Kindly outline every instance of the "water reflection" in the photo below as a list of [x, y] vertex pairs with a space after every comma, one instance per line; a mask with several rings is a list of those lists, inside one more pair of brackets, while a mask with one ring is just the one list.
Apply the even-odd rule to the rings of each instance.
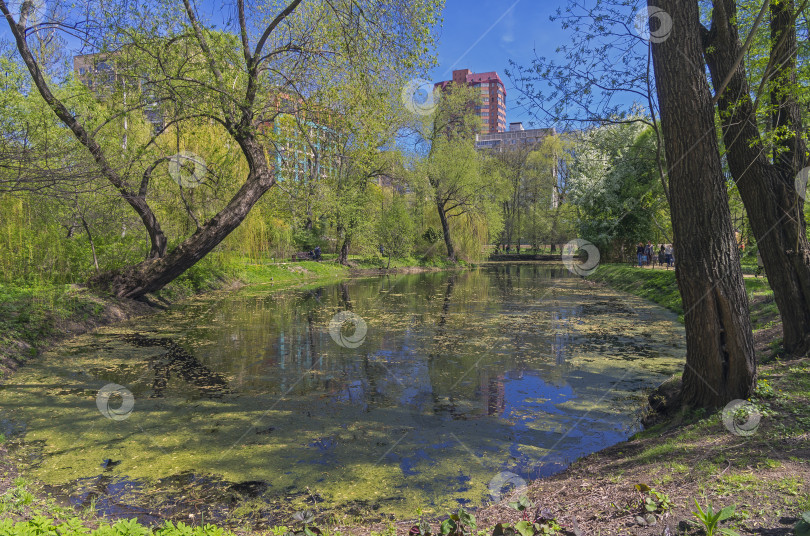
[[[44, 460], [35, 475], [56, 484], [99, 475], [99, 459], [121, 460], [103, 475], [147, 481], [184, 474], [206, 475], [232, 483], [258, 483], [266, 500], [316, 489], [326, 509], [368, 500], [384, 512], [412, 515], [417, 507], [440, 510], [459, 504], [479, 504], [488, 498], [488, 482], [504, 469], [528, 479], [553, 473], [574, 459], [622, 440], [638, 429], [639, 389], [655, 385], [677, 369], [684, 355], [683, 332], [672, 315], [648, 303], [595, 287], [560, 268], [526, 264], [493, 266], [467, 272], [388, 276], [347, 282], [317, 288], [276, 293], [247, 289], [216, 302], [207, 298], [123, 328], [107, 329], [75, 340], [18, 374], [0, 393], [0, 402], [15, 420], [28, 424], [27, 440], [44, 442]], [[93, 409], [92, 396], [108, 381], [127, 386], [136, 396], [135, 411], [127, 421], [108, 423]], [[360, 315], [368, 325], [367, 337], [357, 349], [338, 346], [329, 334], [330, 319], [343, 310]]]

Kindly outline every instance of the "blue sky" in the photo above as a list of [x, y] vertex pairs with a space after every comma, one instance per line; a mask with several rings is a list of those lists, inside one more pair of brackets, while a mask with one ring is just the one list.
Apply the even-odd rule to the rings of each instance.
[[527, 122], [533, 120], [526, 112], [516, 107], [517, 92], [505, 74], [510, 59], [528, 67], [536, 49], [538, 55], [553, 57], [555, 48], [568, 37], [557, 22], [550, 22], [549, 18], [565, 0], [447, 0], [444, 16], [444, 24], [439, 36], [438, 51], [439, 66], [431, 71], [431, 79], [435, 82], [451, 79], [453, 69], [470, 69], [474, 72], [497, 71], [505, 83], [507, 92], [507, 122], [516, 121]]

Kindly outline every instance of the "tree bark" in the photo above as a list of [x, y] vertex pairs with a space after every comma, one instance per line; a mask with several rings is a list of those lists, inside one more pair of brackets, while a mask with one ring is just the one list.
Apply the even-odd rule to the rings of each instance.
[[748, 307], [730, 215], [714, 122], [714, 113], [708, 83], [704, 76], [698, 0], [648, 0], [650, 6], [662, 8], [672, 17], [673, 28], [668, 38], [651, 44], [669, 177], [675, 254], [678, 261], [676, 275], [685, 313], [687, 352], [681, 395], [682, 402], [688, 406], [711, 408], [721, 406], [734, 399], [747, 398], [755, 387], [756, 367]]
[[157, 291], [192, 266], [210, 252], [235, 229], [239, 226], [260, 197], [275, 184], [274, 175], [264, 162], [263, 148], [253, 140], [240, 138], [239, 142], [248, 160], [251, 171], [247, 179], [240, 189], [224, 208], [181, 244], [163, 257], [158, 259], [150, 259], [139, 264], [125, 269], [120, 274], [104, 275], [95, 280], [100, 283], [107, 284], [116, 296], [128, 298], [139, 298], [148, 293]]
[[447, 251], [448, 257], [451, 262], [456, 262], [456, 257], [455, 248], [450, 234], [449, 223], [445, 209], [445, 202], [437, 198], [436, 203], [442, 227], [444, 239]]
[[348, 265], [348, 257], [351, 240], [351, 237], [348, 235], [346, 235], [342, 243], [340, 251], [338, 260], [339, 264], [344, 265]]
[[[790, 135], [778, 142], [773, 164], [769, 161], [760, 134], [743, 62], [738, 66], [718, 100], [728, 163], [746, 209], [782, 320], [784, 349], [789, 353], [806, 354], [810, 349], [810, 245], [807, 239], [803, 200], [795, 189], [795, 178], [805, 163], [805, 150], [801, 136], [801, 112], [792, 94], [792, 88], [796, 81], [796, 38], [792, 0], [771, 2], [771, 29], [773, 44], [770, 63], [774, 70], [771, 103], [774, 108], [772, 127]], [[726, 79], [742, 49], [738, 34], [736, 6], [734, 0], [720, 0], [715, 3], [711, 31], [704, 31], [703, 41], [705, 57], [715, 85]]]

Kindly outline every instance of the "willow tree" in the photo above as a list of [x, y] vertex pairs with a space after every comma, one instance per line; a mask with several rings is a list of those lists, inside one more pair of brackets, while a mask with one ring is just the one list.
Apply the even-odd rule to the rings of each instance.
[[[378, 76], [392, 72], [421, 71], [431, 63], [425, 52], [430, 48], [442, 0], [336, 0], [324, 3], [312, 0], [235, 1], [224, 31], [219, 17], [208, 17], [189, 0], [178, 2], [87, 2], [78, 7], [51, 1], [48, 13], [37, 13], [39, 2], [24, 0], [18, 13], [12, 13], [7, 0], [0, 0], [0, 10], [6, 18], [20, 58], [29, 72], [33, 85], [59, 120], [89, 155], [96, 173], [116, 189], [121, 201], [137, 214], [149, 238], [146, 260], [97, 279], [120, 297], [137, 298], [161, 288], [203, 258], [237, 228], [263, 194], [276, 184], [279, 152], [272, 130], [273, 120], [281, 114], [314, 114], [324, 101], [320, 97], [339, 81], [352, 80], [370, 87], [391, 80]], [[172, 237], [173, 249], [149, 200], [151, 176], [161, 167], [171, 164], [172, 158], [153, 151], [160, 136], [191, 121], [209, 121], [221, 128], [224, 143], [238, 147], [246, 170], [233, 196], [189, 236]], [[113, 67], [104, 84], [125, 99], [107, 98], [109, 113], [87, 117], [76, 114], [69, 97], [59, 97], [52, 73], [38, 60], [28, 41], [33, 35], [48, 28], [66, 32]], [[121, 129], [121, 119], [131, 114], [151, 111], [163, 117], [155, 135], [136, 144]], [[107, 91], [96, 85], [95, 91], [102, 95]]]
[[501, 219], [497, 208], [498, 198], [501, 192], [498, 176], [492, 176], [484, 173], [482, 156], [475, 150], [475, 135], [481, 128], [480, 120], [474, 110], [480, 99], [479, 89], [457, 84], [451, 84], [438, 96], [438, 102], [435, 110], [418, 118], [414, 125], [417, 138], [417, 149], [422, 158], [417, 170], [417, 183], [425, 196], [430, 198], [440, 221], [448, 259], [456, 261], [457, 249], [452, 233], [451, 222], [466, 219], [467, 228], [476, 228], [476, 218], [484, 218], [490, 226], [499, 227]]

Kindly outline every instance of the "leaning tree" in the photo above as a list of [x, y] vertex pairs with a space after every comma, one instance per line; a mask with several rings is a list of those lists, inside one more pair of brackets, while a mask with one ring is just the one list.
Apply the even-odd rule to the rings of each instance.
[[[12, 14], [13, 1], [0, 0], [0, 10], [8, 23], [19, 57], [29, 72], [32, 84], [51, 110], [87, 154], [95, 172], [117, 192], [119, 201], [136, 213], [148, 236], [148, 252], [144, 261], [96, 278], [120, 297], [137, 298], [163, 287], [209, 253], [240, 225], [256, 202], [276, 184], [278, 159], [283, 155], [272, 126], [280, 114], [328, 118], [330, 106], [339, 96], [329, 90], [350, 80], [373, 87], [381, 81], [391, 83], [391, 73], [422, 72], [432, 62], [425, 51], [431, 47], [442, 0], [329, 0], [267, 0], [248, 3], [238, 0], [212, 13], [189, 0], [178, 2], [86, 2], [78, 7], [68, 2], [24, 0]], [[220, 129], [224, 143], [239, 148], [242, 176], [231, 198], [188, 236], [168, 237], [161, 224], [160, 214], [150, 203], [154, 173], [168, 165], [179, 165], [178, 158], [155, 152], [163, 137], [182, 131], [184, 125], [203, 122]], [[123, 98], [108, 98], [95, 114], [79, 114], [71, 96], [61, 96], [54, 74], [37, 57], [29, 41], [43, 31], [62, 31], [83, 51], [92, 52], [110, 71], [91, 88], [102, 102], [109, 93]], [[160, 115], [155, 134], [138, 140], [121, 130], [122, 120], [135, 113]]]

